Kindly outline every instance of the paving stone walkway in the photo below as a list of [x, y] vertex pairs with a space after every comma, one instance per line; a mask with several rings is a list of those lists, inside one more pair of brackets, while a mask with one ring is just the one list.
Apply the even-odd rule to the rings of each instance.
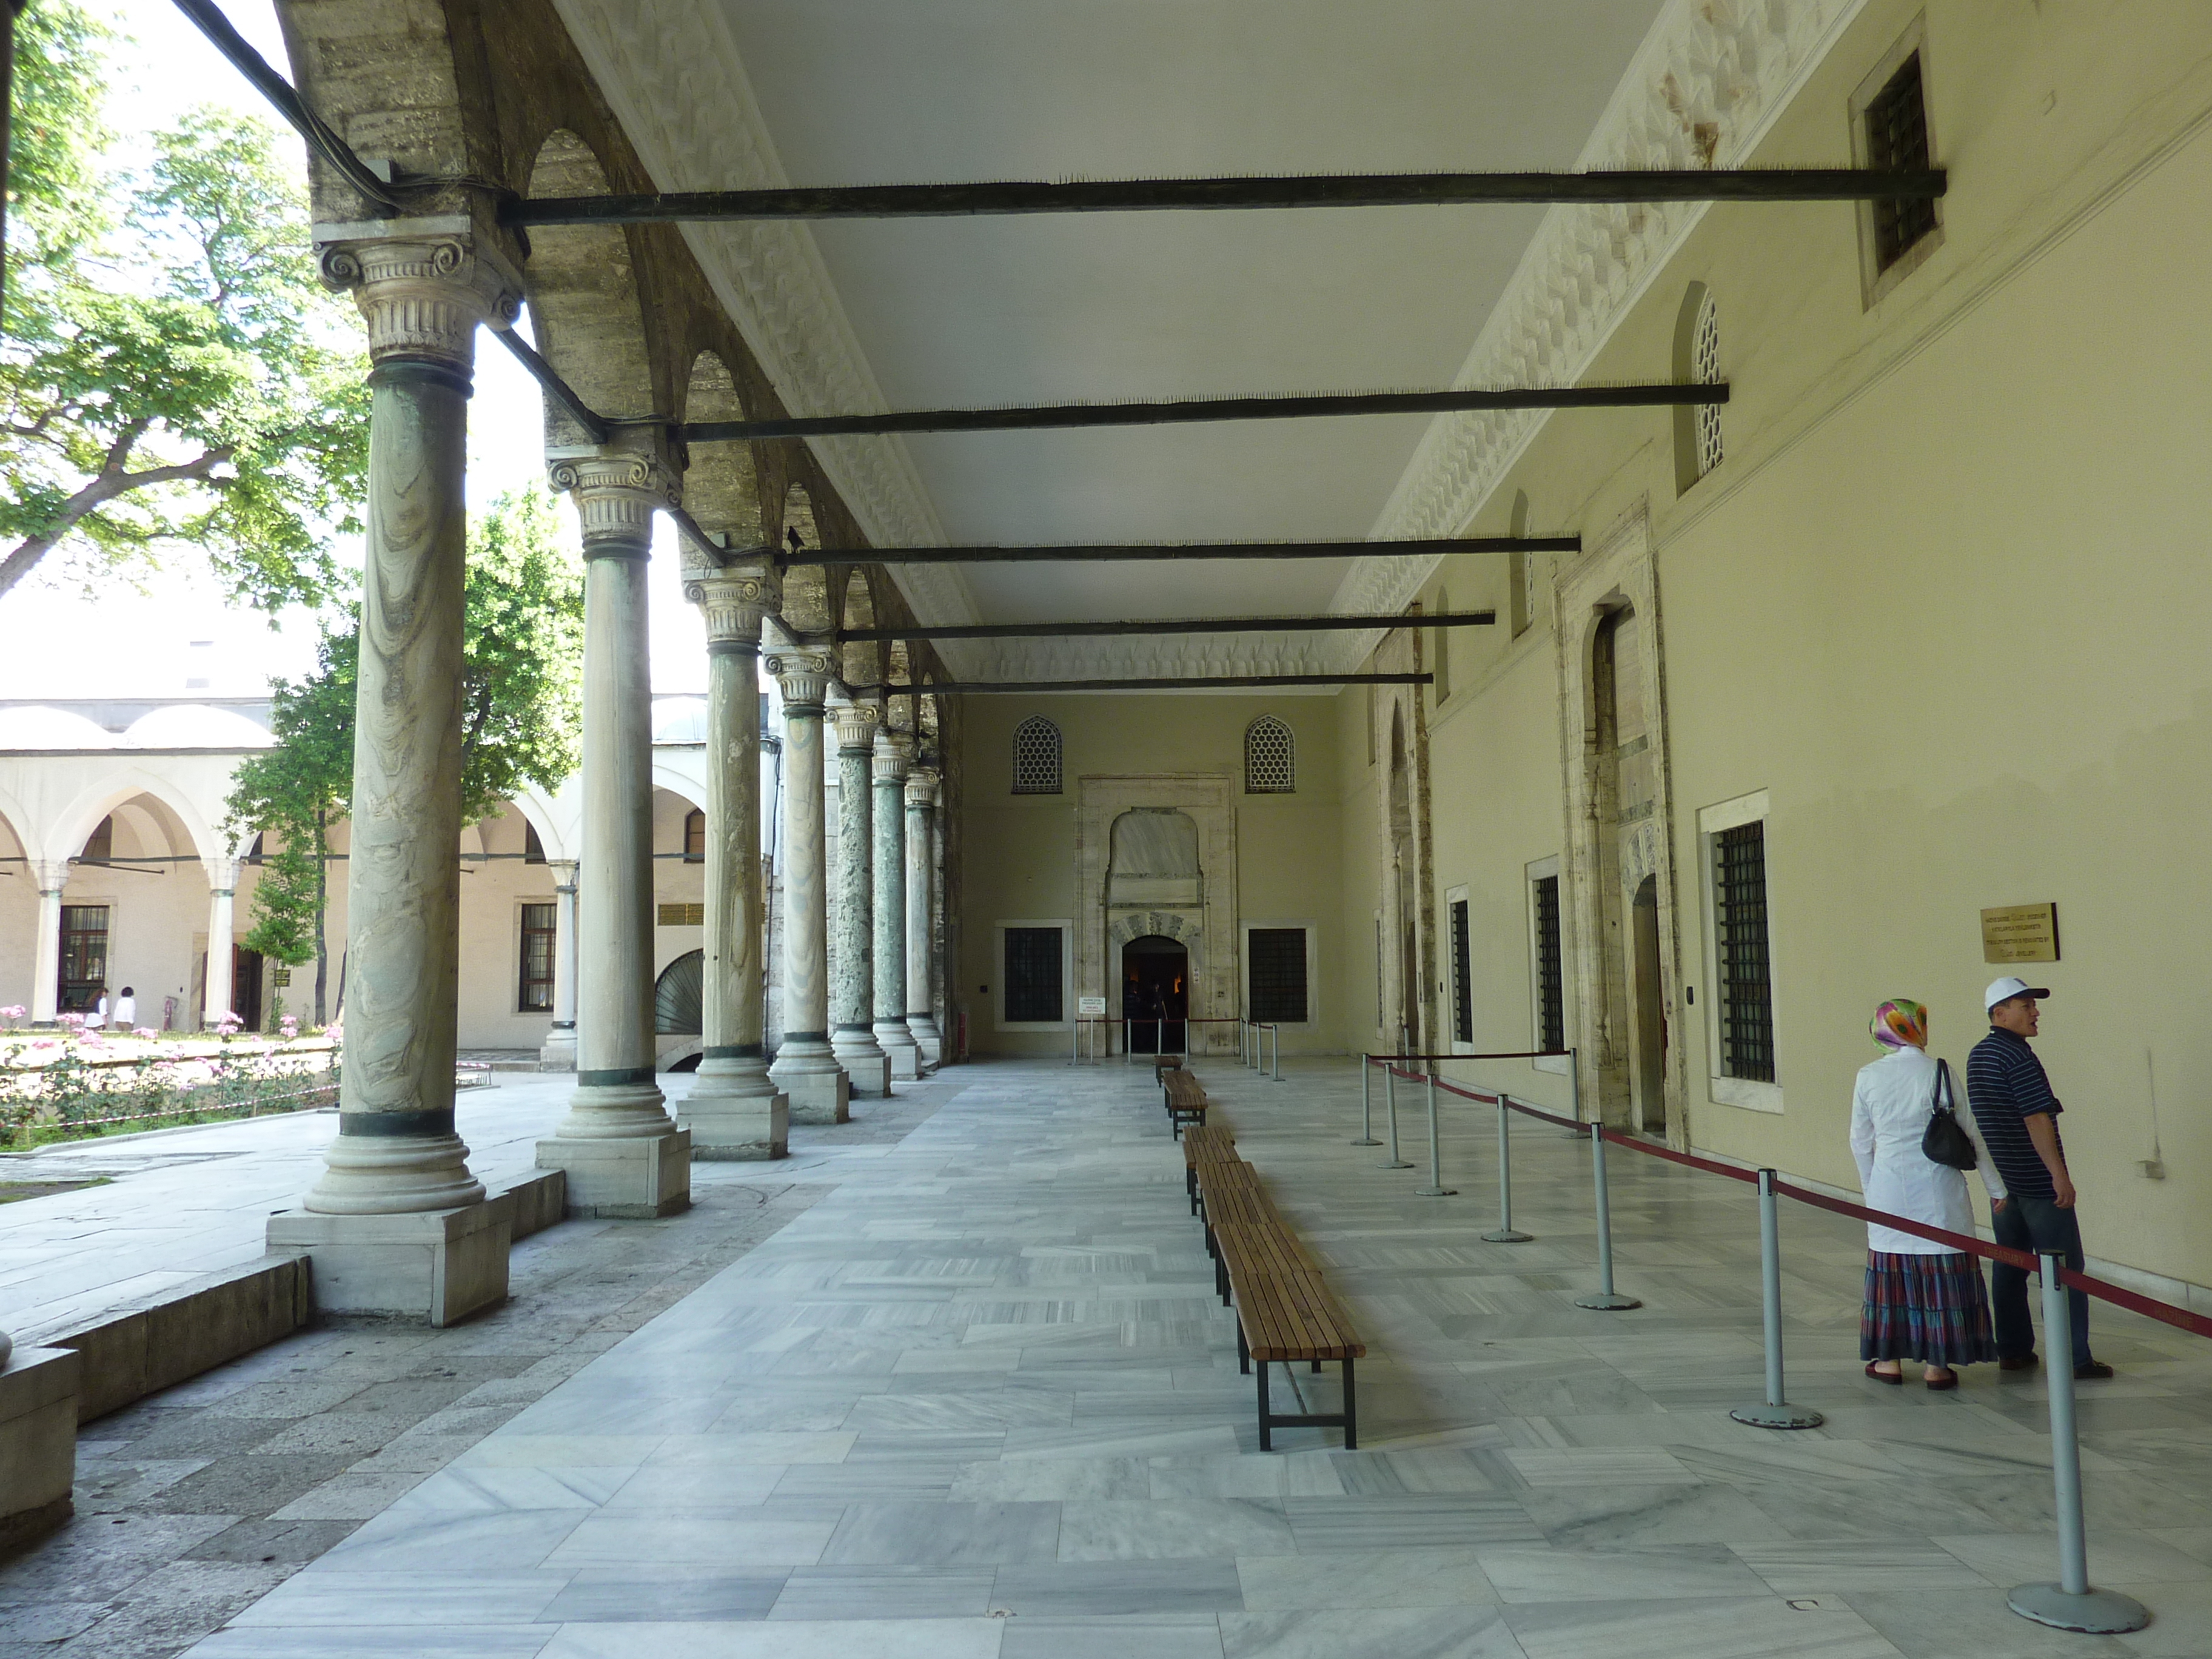
[[1867, 1382], [1854, 1356], [1862, 1233], [1819, 1212], [1785, 1217], [1792, 1399], [1827, 1413], [1825, 1429], [1784, 1435], [1733, 1425], [1725, 1407], [1758, 1395], [1756, 1227], [1744, 1188], [1648, 1159], [1615, 1158], [1620, 1285], [1646, 1305], [1620, 1315], [1572, 1308], [1592, 1279], [1585, 1152], [1541, 1126], [1516, 1137], [1516, 1208], [1533, 1243], [1488, 1245], [1491, 1119], [1462, 1108], [1444, 1136], [1457, 1199], [1419, 1199], [1424, 1170], [1386, 1171], [1355, 1147], [1356, 1075], [1346, 1062], [1304, 1062], [1273, 1085], [1222, 1062], [1203, 1069], [1239, 1139], [1363, 1323], [1362, 1451], [1343, 1452], [1333, 1431], [1285, 1430], [1264, 1456], [1156, 1092], [1142, 1072], [1033, 1063], [958, 1067], [932, 1085], [945, 1103], [902, 1138], [855, 1149], [822, 1200], [447, 1462], [191, 1650], [194, 1657], [511, 1655], [564, 1659], [1994, 1659], [2212, 1652], [2212, 1346], [2100, 1308], [2097, 1346], [2123, 1373], [2083, 1401], [2093, 1576], [2147, 1601], [2158, 1621], [2124, 1639], [2062, 1636], [2007, 1613], [2005, 1587], [2056, 1570], [2040, 1382], [1976, 1368], [1954, 1395]]

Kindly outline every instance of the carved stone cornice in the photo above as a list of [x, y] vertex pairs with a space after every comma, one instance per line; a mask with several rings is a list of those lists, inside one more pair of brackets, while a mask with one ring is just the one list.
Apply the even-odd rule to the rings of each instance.
[[807, 647], [779, 646], [763, 659], [767, 672], [778, 681], [787, 715], [822, 716], [826, 688], [834, 671], [834, 659], [828, 652]]
[[586, 557], [605, 554], [642, 555], [650, 544], [654, 513], [681, 502], [679, 476], [656, 454], [644, 451], [608, 447], [586, 453], [549, 458], [549, 479], [554, 490], [573, 495], [578, 510]]
[[474, 331], [480, 322], [509, 326], [520, 313], [520, 290], [501, 264], [480, 257], [466, 234], [425, 234], [327, 240], [319, 247], [320, 276], [326, 287], [352, 295], [367, 325], [372, 362], [394, 357], [430, 360], [466, 375], [472, 370]]
[[884, 714], [883, 706], [878, 701], [842, 701], [829, 706], [825, 718], [836, 728], [840, 754], [872, 753], [876, 733]]
[[929, 767], [917, 766], [909, 772], [905, 781], [904, 802], [908, 810], [929, 810], [937, 805], [941, 779], [939, 772]]
[[697, 574], [684, 583], [684, 598], [700, 607], [706, 627], [710, 653], [728, 649], [758, 651], [763, 618], [781, 610], [781, 579], [772, 564], [765, 563], [728, 567]]

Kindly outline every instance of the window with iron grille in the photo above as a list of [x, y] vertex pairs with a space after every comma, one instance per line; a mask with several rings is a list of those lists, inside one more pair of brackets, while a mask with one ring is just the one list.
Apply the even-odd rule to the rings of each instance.
[[1563, 962], [1559, 877], [1550, 876], [1537, 879], [1533, 884], [1535, 931], [1537, 1033], [1540, 1048], [1549, 1053], [1565, 1048]]
[[521, 906], [520, 967], [518, 1011], [523, 1012], [550, 1012], [553, 1006], [555, 950], [556, 933], [556, 906], [552, 903], [530, 903]]
[[1062, 793], [1062, 738], [1059, 727], [1048, 719], [1038, 715], [1024, 720], [1015, 732], [1012, 748], [1012, 793], [1057, 794]]
[[1469, 982], [1471, 949], [1468, 900], [1457, 900], [1449, 905], [1450, 938], [1454, 999], [1453, 1029], [1455, 1041], [1469, 1043], [1473, 1042], [1471, 989]]
[[88, 1012], [96, 1006], [106, 979], [109, 936], [109, 907], [103, 905], [64, 905], [61, 909], [60, 956], [57, 1004], [60, 1012]]
[[1272, 715], [1263, 715], [1251, 723], [1245, 735], [1245, 793], [1294, 793], [1296, 789], [1295, 739], [1290, 727]]
[[[1704, 296], [1696, 319], [1692, 340], [1693, 380], [1701, 384], [1717, 384], [1723, 378], [1720, 368], [1717, 310], [1715, 299], [1710, 290]], [[1694, 406], [1698, 475], [1701, 477], [1718, 466], [1723, 459], [1720, 404], [1705, 404]]]
[[1712, 838], [1716, 936], [1721, 985], [1718, 1010], [1721, 1075], [1770, 1083], [1776, 1080], [1763, 822], [1756, 821], [1717, 832]]
[[[1864, 110], [1867, 161], [1872, 169], [1908, 172], [1926, 170], [1931, 165], [1921, 58], [1916, 52], [1903, 63]], [[1936, 227], [1936, 208], [1929, 198], [1887, 198], [1872, 202], [1876, 270], [1885, 270]]]
[[1009, 927], [1004, 930], [1004, 1021], [1008, 1024], [1060, 1022], [1063, 1018], [1062, 930], [1056, 927]]
[[1300, 1024], [1308, 1021], [1307, 935], [1304, 928], [1254, 928], [1247, 933], [1249, 1019], [1263, 1023]]
[[706, 820], [703, 811], [695, 809], [687, 813], [684, 822], [683, 836], [683, 859], [686, 863], [701, 863], [704, 862], [706, 836]]

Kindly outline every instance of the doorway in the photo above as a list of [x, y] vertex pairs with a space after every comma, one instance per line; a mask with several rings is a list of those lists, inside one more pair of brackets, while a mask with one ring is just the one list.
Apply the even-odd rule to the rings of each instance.
[[1123, 990], [1122, 1018], [1127, 1022], [1128, 1052], [1134, 1054], [1187, 1054], [1189, 998], [1188, 949], [1182, 942], [1155, 933], [1132, 939], [1123, 948], [1121, 970]]
[[261, 952], [235, 945], [234, 952], [232, 1011], [238, 1014], [242, 1030], [258, 1032], [263, 1027], [264, 956]]
[[1634, 1012], [1632, 1069], [1635, 1121], [1644, 1133], [1663, 1136], [1668, 1129], [1665, 1093], [1668, 1030], [1661, 990], [1661, 948], [1656, 876], [1646, 876], [1635, 891], [1631, 907], [1632, 923], [1631, 989]]

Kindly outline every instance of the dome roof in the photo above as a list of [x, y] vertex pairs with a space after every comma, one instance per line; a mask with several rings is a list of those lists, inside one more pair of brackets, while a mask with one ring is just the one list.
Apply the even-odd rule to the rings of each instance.
[[120, 739], [86, 716], [52, 708], [27, 707], [0, 710], [0, 750], [76, 749], [107, 749], [118, 746]]
[[707, 740], [708, 704], [703, 699], [683, 697], [657, 698], [653, 707], [653, 741], [657, 744], [684, 744], [703, 743]]
[[125, 746], [144, 748], [267, 748], [275, 743], [268, 730], [244, 714], [202, 704], [178, 704], [158, 708], [143, 715], [129, 726], [120, 740]]

